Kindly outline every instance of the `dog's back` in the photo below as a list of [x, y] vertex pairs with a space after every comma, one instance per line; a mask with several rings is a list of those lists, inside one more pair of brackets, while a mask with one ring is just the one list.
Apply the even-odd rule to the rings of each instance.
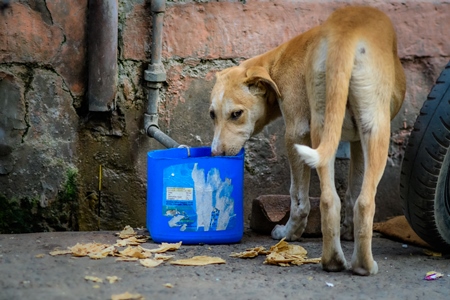
[[[396, 36], [392, 23], [386, 15], [377, 9], [365, 7], [348, 7], [339, 10], [332, 14], [320, 28], [320, 37], [316, 44], [319, 49], [314, 51], [314, 58], [309, 61], [308, 71], [306, 75], [306, 86], [313, 122], [318, 128], [311, 132], [317, 134], [311, 138], [319, 143], [314, 150], [306, 146], [298, 146], [299, 152], [307, 164], [313, 167], [327, 164], [329, 160], [333, 158], [341, 138], [349, 141], [361, 139], [357, 130], [367, 131], [374, 129], [372, 125], [378, 121], [372, 112], [377, 112], [381, 101], [389, 101], [394, 98], [393, 105], [387, 105], [389, 120], [379, 120], [387, 123], [398, 112], [405, 93], [405, 80], [403, 71], [397, 55]], [[386, 114], [382, 113], [384, 119]]]

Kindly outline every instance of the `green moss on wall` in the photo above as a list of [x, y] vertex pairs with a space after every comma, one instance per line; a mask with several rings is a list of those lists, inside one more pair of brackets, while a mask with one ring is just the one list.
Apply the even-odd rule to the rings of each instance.
[[4, 234], [13, 233], [23, 233], [49, 231], [57, 231], [78, 230], [79, 196], [77, 181], [78, 175], [76, 169], [69, 169], [66, 174], [66, 179], [60, 190], [56, 199], [50, 202], [47, 207], [42, 207], [39, 200], [26, 198], [18, 199], [8, 199], [0, 194], [0, 233]]

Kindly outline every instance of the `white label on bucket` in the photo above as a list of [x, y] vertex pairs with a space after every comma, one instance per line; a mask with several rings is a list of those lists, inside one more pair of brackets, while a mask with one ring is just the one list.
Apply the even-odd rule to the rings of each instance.
[[234, 208], [234, 199], [230, 196], [233, 190], [233, 186], [230, 179], [225, 178], [225, 180], [221, 180], [220, 171], [216, 168], [211, 168], [205, 177], [205, 169], [199, 169], [197, 164], [195, 164], [192, 173], [196, 197], [197, 227], [197, 231], [201, 227], [203, 227], [203, 231], [215, 230], [214, 231], [226, 230], [231, 219], [235, 217]]
[[167, 187], [166, 192], [166, 200], [191, 201], [193, 200], [193, 188], [187, 188], [171, 187]]

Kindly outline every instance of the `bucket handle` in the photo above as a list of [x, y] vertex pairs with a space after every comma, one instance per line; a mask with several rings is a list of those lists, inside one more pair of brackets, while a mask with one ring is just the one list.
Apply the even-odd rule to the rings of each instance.
[[177, 148], [183, 148], [187, 149], [188, 157], [192, 156], [190, 154], [190, 147], [186, 145], [181, 145]]

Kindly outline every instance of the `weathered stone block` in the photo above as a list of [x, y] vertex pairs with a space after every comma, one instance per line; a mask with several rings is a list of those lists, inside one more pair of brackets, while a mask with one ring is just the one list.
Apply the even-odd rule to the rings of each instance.
[[[1, 118], [0, 125], [8, 136], [14, 138], [6, 143], [12, 147], [12, 152], [7, 157], [7, 165], [0, 159], [0, 164], [4, 167], [12, 166], [12, 170], [8, 170], [8, 176], [0, 176], [1, 193], [8, 198], [17, 198], [26, 197], [30, 199], [38, 199], [41, 206], [45, 207], [55, 199], [68, 171], [75, 168], [78, 117], [72, 105], [72, 98], [65, 85], [63, 79], [54, 72], [43, 69], [36, 69], [32, 72], [26, 72], [22, 67], [12, 67], [7, 69], [9, 75], [0, 80], [0, 84], [4, 87], [8, 98], [1, 98], [0, 107], [5, 104], [8, 109], [2, 109], [0, 114]], [[29, 82], [27, 89], [15, 85], [24, 85], [19, 79], [14, 81], [13, 77], [25, 76]], [[5, 70], [3, 74], [8, 74]]]
[[0, 70], [0, 93], [1, 97], [0, 102], [0, 175], [5, 175], [10, 173], [13, 169], [15, 162], [14, 155], [10, 155], [19, 147], [22, 139], [22, 135], [26, 132], [27, 126], [25, 119], [26, 111], [25, 104], [22, 93], [20, 79], [19, 79], [10, 73], [2, 72]]

